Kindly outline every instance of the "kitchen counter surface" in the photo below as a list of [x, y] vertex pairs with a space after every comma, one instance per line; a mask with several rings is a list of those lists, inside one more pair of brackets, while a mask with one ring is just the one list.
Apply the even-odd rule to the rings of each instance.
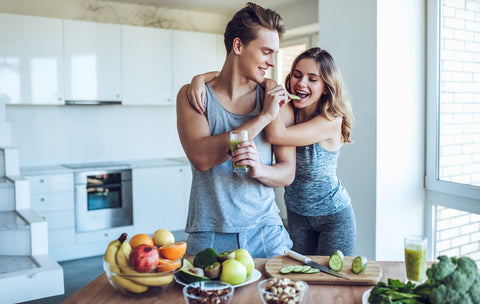
[[[115, 290], [110, 284], [104, 272], [98, 277], [65, 301], [64, 304], [75, 303], [105, 303], [103, 304], [115, 303], [119, 304], [124, 303], [185, 303], [183, 298], [182, 289], [184, 287], [177, 283], [170, 286], [166, 292], [157, 296], [146, 298], [138, 298], [134, 296], [126, 296]], [[333, 303], [338, 303], [361, 304], [363, 293], [374, 286], [351, 286], [329, 285], [314, 285], [310, 284], [306, 299], [304, 303], [322, 303], [326, 304]], [[251, 304], [262, 303], [257, 287], [258, 282], [266, 278], [263, 273], [267, 259], [254, 259], [256, 268], [262, 272], [262, 277], [257, 282], [237, 288], [236, 287], [233, 299], [232, 304]], [[388, 278], [404, 280], [404, 262], [385, 261], [375, 262], [380, 265], [382, 269], [382, 281], [386, 282]]]
[[[153, 159], [116, 161], [114, 162], [122, 165], [126, 165], [133, 169], [156, 167], [163, 167], [185, 165], [189, 165], [188, 159], [183, 157], [177, 158], [165, 158]], [[36, 166], [27, 166], [19, 168], [22, 175], [31, 175], [52, 174], [71, 173], [77, 171], [91, 171], [96, 169], [105, 168], [116, 168], [111, 166], [103, 166], [99, 165], [103, 162], [98, 162], [99, 166], [95, 168], [94, 167], [86, 168], [73, 169], [65, 167], [61, 164], [56, 165]], [[111, 163], [107, 161], [103, 163]]]

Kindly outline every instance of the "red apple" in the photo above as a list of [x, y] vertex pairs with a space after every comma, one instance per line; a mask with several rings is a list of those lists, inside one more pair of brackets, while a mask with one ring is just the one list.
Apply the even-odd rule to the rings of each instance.
[[139, 272], [145, 273], [153, 271], [157, 265], [159, 260], [159, 256], [158, 252], [155, 247], [147, 244], [142, 244], [132, 249], [130, 256], [129, 261], [130, 266], [135, 268]]

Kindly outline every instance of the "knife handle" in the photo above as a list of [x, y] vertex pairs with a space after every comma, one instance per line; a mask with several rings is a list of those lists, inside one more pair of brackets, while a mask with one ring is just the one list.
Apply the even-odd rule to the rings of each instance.
[[291, 250], [287, 249], [284, 252], [285, 255], [290, 257], [296, 260], [300, 261], [304, 263], [308, 263], [312, 261], [311, 258], [305, 256], [301, 254]]

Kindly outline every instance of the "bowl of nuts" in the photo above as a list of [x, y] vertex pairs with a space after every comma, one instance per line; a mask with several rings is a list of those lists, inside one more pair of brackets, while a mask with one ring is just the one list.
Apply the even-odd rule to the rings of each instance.
[[271, 278], [261, 281], [258, 285], [258, 289], [262, 300], [264, 304], [289, 304], [293, 303], [297, 304], [302, 303], [305, 297], [308, 290], [308, 284], [303, 281], [295, 281], [288, 278]]
[[183, 293], [185, 300], [187, 304], [200, 304], [204, 303], [208, 304], [212, 303], [223, 304], [229, 304], [233, 297], [234, 290], [233, 286], [227, 283], [220, 281], [201, 281], [197, 282], [194, 282], [187, 285], [183, 288]]

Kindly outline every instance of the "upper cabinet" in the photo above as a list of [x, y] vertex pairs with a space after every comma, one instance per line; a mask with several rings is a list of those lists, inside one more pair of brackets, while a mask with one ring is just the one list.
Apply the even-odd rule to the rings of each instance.
[[65, 65], [65, 101], [121, 101], [121, 78], [122, 74], [121, 65], [121, 30], [120, 25], [70, 20], [64, 20], [64, 43]]
[[173, 36], [173, 61], [175, 64], [173, 71], [173, 92], [175, 99], [178, 92], [182, 86], [191, 82], [192, 77], [198, 74], [213, 71], [219, 71], [222, 66], [223, 60], [219, 61], [219, 58], [225, 59], [224, 52], [221, 54], [222, 47], [217, 44], [221, 41], [218, 34], [204, 33], [181, 31], [174, 31]]
[[134, 26], [122, 26], [122, 72], [123, 104], [130, 105], [170, 105], [175, 103], [172, 97], [172, 31], [164, 29], [140, 27]]
[[63, 104], [63, 80], [64, 76], [63, 67], [62, 20], [49, 18], [9, 14], [0, 14], [0, 99], [9, 104]]

